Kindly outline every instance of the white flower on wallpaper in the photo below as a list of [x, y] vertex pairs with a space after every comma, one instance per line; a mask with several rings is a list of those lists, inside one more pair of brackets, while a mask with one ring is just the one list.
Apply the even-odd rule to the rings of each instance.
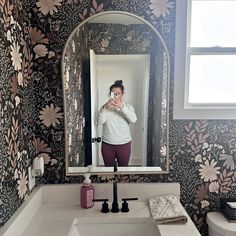
[[12, 42], [12, 40], [11, 31], [9, 29], [7, 32], [7, 40], [11, 42]]
[[170, 14], [170, 8], [171, 10], [174, 6], [174, 2], [169, 2], [169, 0], [150, 0], [151, 3], [150, 8], [155, 16], [158, 17], [162, 16], [165, 17], [165, 16]]
[[34, 53], [35, 51], [36, 57], [36, 58], [43, 57], [44, 57], [48, 54], [48, 50], [46, 46], [42, 44], [40, 44], [36, 45], [33, 49]]
[[15, 20], [12, 14], [10, 17], [10, 24], [12, 29], [16, 29], [16, 27], [20, 30], [22, 30], [22, 28], [20, 24], [19, 25], [18, 21]]
[[213, 192], [218, 193], [219, 191], [219, 183], [215, 181], [214, 181], [210, 183], [209, 188], [209, 192], [215, 193]]
[[10, 17], [10, 24], [12, 25], [16, 25], [17, 23], [14, 18], [12, 14]]
[[204, 142], [202, 148], [203, 149], [205, 149], [209, 147], [209, 144], [206, 142]]
[[58, 160], [56, 159], [52, 159], [51, 162], [51, 166], [52, 166], [58, 163]]
[[17, 154], [17, 160], [23, 159], [22, 158], [23, 155], [27, 155], [27, 154], [26, 150], [21, 151], [23, 152], [18, 151]]
[[48, 58], [51, 58], [55, 56], [55, 52], [51, 51], [49, 51], [48, 56]]
[[209, 201], [205, 200], [202, 200], [201, 203], [201, 208], [204, 208], [209, 206], [209, 204], [210, 206]]
[[17, 188], [19, 197], [22, 199], [24, 198], [27, 192], [27, 185], [28, 183], [27, 176], [25, 176], [25, 171], [22, 172], [24, 173], [20, 173], [20, 178], [17, 182], [18, 186]]
[[200, 162], [201, 164], [202, 160], [202, 155], [201, 154], [197, 154], [195, 157], [195, 162]]
[[63, 113], [57, 111], [61, 110], [60, 109], [59, 107], [55, 107], [55, 109], [53, 104], [50, 104], [50, 108], [47, 104], [45, 109], [44, 107], [40, 113], [41, 115], [39, 117], [40, 121], [41, 119], [43, 123], [46, 127], [50, 127], [51, 125], [55, 127], [57, 125], [55, 124], [60, 124], [59, 118], [63, 118]]
[[19, 96], [16, 96], [15, 99], [15, 104], [16, 108], [20, 103], [20, 99]]
[[101, 46], [105, 48], [108, 47], [109, 43], [109, 40], [105, 38], [106, 39], [102, 39], [101, 44]]
[[19, 72], [17, 77], [18, 81], [18, 84], [21, 86], [23, 86], [23, 77], [22, 72]]
[[151, 42], [150, 43], [150, 39], [145, 38], [147, 39], [143, 39], [142, 44], [145, 49], [149, 47]]
[[208, 160], [207, 159], [204, 166], [204, 164], [200, 164], [200, 168], [201, 167], [199, 170], [201, 178], [202, 180], [203, 178], [205, 182], [210, 181], [208, 180], [212, 181], [217, 179], [217, 175], [221, 173], [219, 171], [220, 167], [215, 167], [217, 163], [213, 160], [211, 160], [210, 164]]
[[54, 12], [58, 12], [57, 6], [61, 6], [61, 4], [62, 0], [39, 0], [36, 4], [39, 9], [42, 13], [43, 15], [47, 15], [49, 12], [52, 16], [54, 13]]
[[18, 44], [18, 42], [13, 42], [13, 44], [11, 46], [11, 53], [10, 51], [11, 56], [12, 64], [14, 67], [14, 69], [18, 71], [21, 70], [22, 64], [21, 65], [22, 61], [22, 53], [20, 53], [20, 48]]
[[102, 38], [101, 45], [101, 52], [105, 52], [105, 50], [109, 45], [109, 40], [105, 38], [103, 40]]
[[134, 30], [130, 30], [127, 34], [127, 36], [126, 40], [128, 41], [132, 41], [134, 36]]
[[19, 177], [18, 173], [18, 169], [15, 169], [14, 174], [14, 180], [18, 179]]
[[166, 156], [167, 154], [167, 150], [166, 146], [162, 146], [160, 152], [162, 156]]

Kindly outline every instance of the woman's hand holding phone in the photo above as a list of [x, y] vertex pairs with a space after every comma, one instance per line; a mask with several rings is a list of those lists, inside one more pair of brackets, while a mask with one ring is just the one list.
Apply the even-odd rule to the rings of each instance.
[[124, 106], [124, 102], [123, 99], [121, 99], [115, 98], [116, 107], [120, 108], [121, 110]]
[[103, 107], [108, 109], [112, 107], [115, 107], [121, 109], [124, 107], [124, 103], [123, 99], [119, 99], [116, 95], [115, 93], [111, 92], [110, 95], [110, 97], [107, 103], [103, 105]]
[[123, 99], [119, 99], [118, 97], [113, 98], [115, 99], [110, 99], [110, 104], [115, 107], [121, 109], [125, 106], [124, 105]]
[[106, 109], [108, 109], [112, 107], [115, 107], [115, 103], [114, 98], [109, 98], [109, 99], [102, 107]]

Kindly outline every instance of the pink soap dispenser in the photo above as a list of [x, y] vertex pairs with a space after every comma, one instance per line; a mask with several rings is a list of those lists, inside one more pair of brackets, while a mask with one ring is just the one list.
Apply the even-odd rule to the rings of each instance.
[[94, 187], [91, 185], [90, 174], [85, 174], [84, 176], [85, 178], [83, 182], [83, 184], [80, 190], [80, 201], [81, 207], [85, 208], [89, 208], [93, 206], [94, 204], [94, 202], [92, 201], [94, 198]]

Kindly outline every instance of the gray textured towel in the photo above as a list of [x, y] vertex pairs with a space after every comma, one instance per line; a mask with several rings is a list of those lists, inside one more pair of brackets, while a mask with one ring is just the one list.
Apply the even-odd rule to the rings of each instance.
[[178, 198], [176, 196], [172, 195], [164, 195], [160, 196], [157, 196], [153, 198], [149, 199], [149, 204], [151, 213], [154, 220], [159, 224], [165, 224], [169, 223], [176, 224], [182, 224], [187, 222], [187, 218], [186, 213]]

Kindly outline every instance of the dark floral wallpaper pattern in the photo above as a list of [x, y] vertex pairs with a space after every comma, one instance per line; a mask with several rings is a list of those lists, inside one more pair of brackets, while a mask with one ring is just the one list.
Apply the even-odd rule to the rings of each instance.
[[31, 158], [35, 156], [34, 125], [37, 117], [34, 104], [35, 100], [34, 91], [34, 82], [31, 76], [33, 60], [34, 55], [31, 47], [30, 22], [25, 7], [22, 2], [19, 2], [0, 0], [0, 13], [1, 17], [0, 22], [0, 50], [1, 54], [0, 61], [0, 128], [1, 132], [0, 141], [0, 226], [6, 221], [24, 200], [28, 193], [28, 176], [27, 169], [31, 162]]
[[[166, 42], [170, 55], [171, 68], [170, 125], [170, 173], [166, 175], [123, 175], [117, 177], [120, 182], [179, 182], [181, 186], [181, 201], [202, 234], [206, 235], [207, 228], [205, 222], [206, 212], [219, 209], [219, 198], [236, 197], [235, 179], [236, 147], [236, 120], [172, 120], [173, 91], [174, 49], [175, 27], [175, 0], [72, 0], [27, 0], [23, 1], [5, 0], [0, 0], [0, 29], [1, 33], [0, 48], [1, 52], [0, 65], [0, 123], [1, 127], [0, 152], [0, 176], [1, 180], [0, 189], [0, 225], [3, 225], [19, 206], [29, 193], [27, 168], [32, 159], [37, 155], [43, 155], [46, 163], [46, 172], [39, 182], [46, 183], [56, 183], [81, 182], [82, 177], [65, 177], [64, 140], [62, 88], [60, 69], [61, 55], [67, 38], [74, 28], [83, 20], [89, 16], [105, 10], [118, 10], [130, 12], [143, 17], [155, 26]], [[92, 176], [93, 182], [107, 182], [112, 180], [106, 176]]]

